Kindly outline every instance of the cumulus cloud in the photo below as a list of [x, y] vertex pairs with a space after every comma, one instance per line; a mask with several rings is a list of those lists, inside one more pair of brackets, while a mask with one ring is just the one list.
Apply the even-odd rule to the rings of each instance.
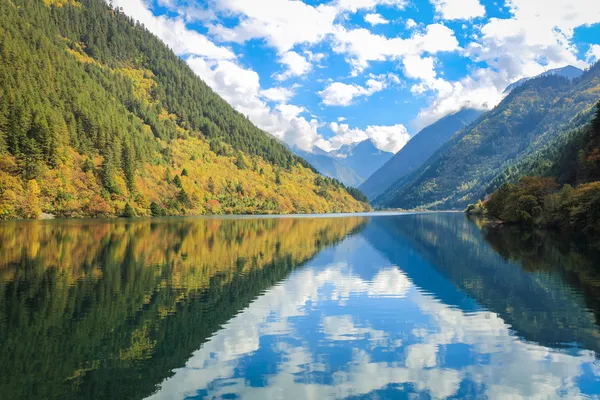
[[437, 14], [444, 20], [465, 20], [485, 16], [485, 9], [479, 0], [431, 0]]
[[383, 18], [380, 14], [376, 13], [369, 13], [364, 16], [365, 21], [373, 26], [381, 24], [388, 24], [389, 22], [387, 19]]
[[408, 0], [337, 0], [336, 5], [339, 10], [346, 11], [355, 12], [359, 10], [367, 10], [374, 9], [376, 6], [381, 5], [393, 6], [397, 8], [402, 9], [408, 4]]
[[413, 92], [422, 92], [431, 88], [437, 91], [436, 96], [433, 102], [419, 112], [415, 120], [415, 128], [419, 130], [435, 122], [446, 115], [456, 112], [463, 108], [474, 108], [482, 110], [489, 110], [500, 102], [504, 96], [503, 91], [507, 84], [506, 77], [501, 73], [495, 72], [488, 69], [479, 69], [474, 71], [468, 76], [456, 82], [448, 82], [442, 79], [438, 78], [434, 81], [434, 86], [427, 86], [424, 82], [412, 88]]
[[347, 55], [349, 63], [353, 66], [355, 75], [362, 71], [373, 61], [397, 60], [409, 55], [419, 55], [426, 52], [432, 54], [459, 50], [459, 45], [453, 31], [449, 28], [441, 24], [431, 24], [426, 27], [424, 32], [415, 32], [410, 38], [404, 39], [399, 37], [393, 38], [388, 38], [382, 35], [377, 35], [364, 28], [348, 30], [340, 26], [336, 27], [334, 38], [333, 51]]
[[366, 81], [365, 87], [355, 84], [347, 84], [340, 82], [333, 82], [322, 91], [318, 92], [324, 104], [330, 106], [347, 106], [351, 105], [354, 99], [358, 97], [367, 97], [383, 90], [392, 83], [399, 83], [400, 81], [396, 75], [392, 74], [385, 74], [377, 76], [373, 75]]
[[287, 70], [284, 72], [275, 76], [276, 79], [282, 81], [287, 79], [291, 77], [299, 77], [304, 75], [312, 69], [312, 65], [306, 59], [306, 58], [294, 51], [288, 51], [281, 55], [279, 62], [287, 66]]
[[405, 27], [410, 30], [413, 29], [419, 25], [413, 20], [415, 19], [408, 18], [405, 23]]
[[592, 45], [591, 45], [587, 53], [586, 54], [586, 58], [589, 63], [593, 63], [599, 61], [600, 59], [600, 45], [594, 44]]
[[327, 151], [340, 148], [341, 146], [359, 142], [369, 139], [371, 139], [377, 148], [389, 152], [397, 153], [409, 140], [411, 136], [404, 125], [400, 124], [392, 126], [369, 126], [364, 130], [357, 128], [350, 128], [348, 124], [340, 124], [336, 122], [331, 122], [329, 128], [334, 132], [334, 136], [330, 138], [324, 143], [320, 143], [319, 146]]
[[434, 99], [430, 105], [421, 111], [415, 121], [416, 127], [422, 127], [449, 113], [454, 112], [466, 106], [488, 109], [499, 103], [503, 97], [503, 91], [511, 83], [523, 78], [537, 75], [549, 69], [572, 65], [583, 68], [588, 65], [577, 57], [577, 49], [571, 42], [576, 27], [600, 22], [600, 3], [583, 0], [556, 0], [546, 3], [541, 8], [537, 0], [508, 0], [506, 4], [511, 15], [510, 19], [491, 18], [482, 26], [472, 42], [467, 45], [463, 54], [478, 63], [487, 67], [475, 68], [466, 76], [454, 82], [447, 82], [439, 78], [433, 81], [423, 80], [413, 87], [413, 92], [433, 91]]
[[295, 93], [292, 89], [285, 87], [273, 87], [265, 90], [261, 90], [260, 93], [264, 98], [270, 101], [281, 103], [285, 103], [293, 97]]
[[333, 31], [334, 21], [340, 11], [336, 6], [331, 4], [315, 6], [309, 5], [301, 1], [289, 0], [215, 0], [215, 9], [219, 12], [238, 17], [240, 21], [235, 27], [231, 28], [218, 24], [209, 26], [209, 31], [221, 41], [243, 43], [252, 39], [263, 39], [280, 53], [284, 53], [291, 50], [298, 44], [314, 44], [320, 42], [327, 35]]

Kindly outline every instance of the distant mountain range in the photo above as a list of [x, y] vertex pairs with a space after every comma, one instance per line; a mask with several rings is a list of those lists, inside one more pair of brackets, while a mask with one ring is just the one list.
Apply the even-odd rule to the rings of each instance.
[[[420, 168], [398, 180], [372, 202], [382, 208], [398, 208], [463, 209], [467, 205], [485, 197], [489, 193], [491, 181], [500, 184], [505, 170], [543, 148], [558, 137], [560, 133], [587, 122], [582, 116], [589, 113], [600, 98], [600, 63], [597, 63], [575, 80], [555, 73], [547, 73], [540, 77], [530, 79], [513, 89], [500, 104], [455, 135], [435, 152]], [[574, 72], [573, 68], [561, 69]]]
[[395, 155], [385, 164], [368, 178], [359, 188], [369, 199], [373, 200], [398, 180], [417, 169], [437, 150], [455, 134], [480, 116], [484, 112], [474, 109], [464, 109], [456, 113], [445, 117], [422, 130], [417, 134]]
[[395, 155], [393, 153], [380, 150], [376, 147], [372, 140], [368, 139], [361, 142], [345, 145], [338, 149], [328, 152], [315, 146], [312, 152], [307, 152], [296, 148], [291, 150], [297, 155], [305, 159], [323, 175], [334, 178], [349, 186], [357, 187]]
[[358, 187], [362, 181], [360, 177], [349, 167], [342, 164], [335, 158], [325, 152], [320, 153], [314, 152], [315, 153], [308, 152], [298, 149], [293, 149], [293, 152], [304, 159], [323, 175], [332, 178], [334, 178], [342, 182], [346, 185], [354, 187]]
[[523, 78], [515, 82], [510, 85], [505, 89], [504, 93], [508, 93], [514, 89], [520, 86], [524, 83], [531, 79], [547, 76], [553, 75], [560, 76], [570, 79], [574, 79], [579, 77], [583, 75], [584, 71], [574, 66], [569, 65], [561, 68], [552, 69], [534, 77], [527, 78]]

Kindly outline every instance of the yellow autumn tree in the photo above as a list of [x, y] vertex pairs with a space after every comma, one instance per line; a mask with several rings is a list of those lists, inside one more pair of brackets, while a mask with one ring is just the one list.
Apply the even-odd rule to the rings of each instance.
[[27, 187], [25, 200], [23, 206], [23, 215], [25, 218], [36, 219], [40, 216], [42, 212], [40, 207], [39, 200], [40, 189], [36, 180], [32, 179], [27, 182]]

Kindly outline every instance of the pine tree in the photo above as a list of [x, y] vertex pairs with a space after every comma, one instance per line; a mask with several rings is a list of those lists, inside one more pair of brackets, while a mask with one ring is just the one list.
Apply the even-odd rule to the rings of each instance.
[[113, 174], [115, 169], [114, 165], [113, 156], [109, 153], [105, 155], [105, 156], [100, 169], [100, 174], [103, 186], [109, 193], [114, 194], [118, 193], [119, 191], [115, 183]]
[[132, 146], [128, 144], [124, 144], [122, 147], [122, 161], [123, 171], [125, 175], [127, 186], [130, 192], [133, 192], [135, 189], [135, 169], [136, 171], [135, 162], [135, 155]]
[[277, 169], [275, 173], [275, 182], [277, 185], [281, 184], [281, 174], [279, 169]]
[[212, 177], [209, 177], [208, 182], [208, 189], [210, 193], [214, 195], [215, 193], [215, 186], [214, 181]]
[[6, 138], [8, 131], [8, 118], [5, 111], [1, 105], [5, 103], [0, 103], [0, 154], [6, 153], [8, 150], [7, 145]]
[[178, 188], [182, 188], [182, 183], [180, 178], [179, 175], [176, 175], [174, 179], [173, 178], [173, 182]]

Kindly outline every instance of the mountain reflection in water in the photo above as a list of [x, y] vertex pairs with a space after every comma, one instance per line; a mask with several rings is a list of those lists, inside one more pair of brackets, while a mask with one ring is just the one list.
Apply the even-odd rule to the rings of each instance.
[[581, 244], [538, 232], [526, 232], [511, 228], [482, 229], [459, 213], [369, 216], [328, 218], [172, 219], [129, 221], [62, 221], [0, 224], [0, 392], [7, 398], [281, 398], [406, 398], [416, 394], [425, 398], [507, 398], [597, 397], [600, 393], [600, 368], [595, 364], [600, 347], [600, 266], [596, 252]]

